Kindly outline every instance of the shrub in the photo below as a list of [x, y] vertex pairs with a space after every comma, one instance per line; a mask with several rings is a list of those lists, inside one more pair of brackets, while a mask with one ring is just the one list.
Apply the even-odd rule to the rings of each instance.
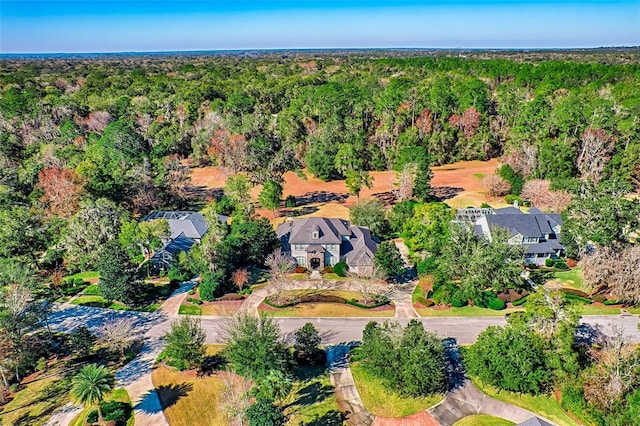
[[[509, 204], [513, 204], [516, 200], [518, 203], [518, 205], [523, 205], [524, 203], [521, 197], [514, 195], [510, 194], [505, 196], [505, 203]], [[512, 189], [513, 191], [513, 186]]]
[[203, 275], [202, 280], [199, 286], [200, 293], [200, 297], [204, 300], [209, 301], [213, 301], [223, 287], [222, 282], [224, 277], [222, 272], [210, 273], [212, 272], [207, 272]]
[[73, 285], [76, 286], [80, 286], [84, 285], [85, 282], [84, 281], [82, 278], [75, 278], [73, 281]]
[[203, 303], [203, 301], [199, 299], [193, 298], [186, 298], [186, 301], [193, 304], [198, 305], [202, 305]]
[[338, 276], [342, 277], [346, 277], [348, 269], [348, 265], [344, 262], [340, 261], [334, 265], [334, 271]]
[[297, 274], [307, 273], [309, 272], [307, 268], [303, 266], [299, 266], [295, 268], [294, 272]]
[[451, 284], [447, 283], [435, 282], [433, 288], [433, 292], [431, 295], [431, 297], [436, 304], [445, 305], [450, 303], [452, 295], [457, 289]]
[[168, 273], [168, 278], [172, 281], [176, 281], [180, 282], [185, 281], [189, 279], [189, 275], [186, 271], [182, 271], [179, 267], [175, 266], [172, 266]]
[[593, 296], [592, 299], [594, 302], [603, 303], [607, 300], [606, 297], [607, 296], [601, 295], [595, 295], [597, 296]]
[[591, 304], [592, 300], [588, 298], [584, 297], [581, 297], [573, 294], [567, 293], [565, 293], [564, 296], [566, 300], [573, 301], [584, 304]]
[[563, 269], [564, 270], [569, 269], [567, 265], [563, 260], [559, 259], [554, 261], [554, 266], [559, 269]]
[[554, 260], [550, 258], [546, 258], [545, 261], [545, 266], [548, 267], [553, 267], [554, 265]]
[[200, 320], [192, 317], [182, 317], [178, 320], [172, 322], [170, 331], [166, 333], [165, 337], [167, 344], [165, 351], [168, 357], [175, 361], [179, 361], [179, 365], [173, 365], [180, 370], [190, 367], [193, 367], [201, 363], [205, 354], [204, 342], [206, 337], [206, 333], [202, 327]]
[[428, 257], [423, 260], [419, 261], [416, 266], [416, 270], [419, 276], [421, 276], [429, 273], [435, 270], [437, 266], [436, 258], [434, 257]]
[[616, 300], [605, 300], [603, 303], [603, 304], [608, 306], [612, 305], [616, 305], [621, 303], [620, 301]]
[[91, 352], [95, 339], [88, 328], [85, 326], [79, 326], [70, 333], [69, 338], [69, 342], [71, 349], [71, 351], [81, 357], [88, 356]]
[[311, 322], [309, 322], [295, 332], [294, 353], [294, 357], [297, 363], [303, 365], [321, 365], [325, 363], [326, 359], [326, 355], [324, 351], [317, 346], [322, 342], [318, 332]]
[[496, 310], [501, 310], [506, 308], [506, 303], [498, 298], [492, 298], [494, 299], [490, 299], [488, 306], [489, 309]]
[[415, 301], [425, 307], [430, 307], [434, 305], [435, 304], [433, 300], [424, 298], [425, 297], [420, 297]]
[[334, 273], [334, 268], [330, 266], [328, 266], [324, 268], [323, 272], [326, 273]]
[[290, 195], [286, 197], [285, 202], [285, 207], [288, 208], [292, 208], [296, 207], [297, 202], [295, 196], [291, 195]]
[[512, 305], [515, 306], [520, 306], [526, 303], [527, 297], [528, 296], [525, 296], [520, 299], [512, 302]]
[[451, 297], [451, 301], [450, 302], [453, 307], [462, 307], [468, 304], [468, 299], [463, 295], [462, 291], [458, 290], [456, 291], [455, 291]]
[[353, 306], [360, 308], [366, 309], [370, 309], [375, 308], [386, 305], [390, 303], [390, 300], [386, 298], [381, 298], [378, 300], [374, 300], [372, 305], [364, 305], [355, 300], [347, 300], [346, 303]]

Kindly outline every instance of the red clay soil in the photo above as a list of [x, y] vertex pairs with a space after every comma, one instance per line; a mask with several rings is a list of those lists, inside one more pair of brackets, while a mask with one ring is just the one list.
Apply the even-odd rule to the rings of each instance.
[[420, 412], [407, 417], [399, 418], [388, 418], [376, 417], [373, 422], [371, 426], [441, 426], [430, 414], [425, 411]]
[[[475, 161], [459, 162], [433, 168], [434, 176], [432, 180], [435, 195], [443, 198], [455, 208], [469, 204], [479, 204], [485, 201], [496, 201], [489, 198], [481, 182], [483, 176], [494, 173], [499, 164], [496, 158], [488, 161]], [[344, 216], [348, 209], [357, 202], [356, 197], [349, 195], [343, 180], [325, 182], [306, 173], [307, 179], [302, 179], [295, 173], [289, 172], [284, 175], [284, 185], [283, 198], [292, 195], [296, 197], [299, 205], [314, 205], [323, 207], [322, 211], [315, 210], [310, 213], [327, 214], [336, 217]], [[396, 178], [394, 171], [370, 172], [373, 179], [372, 188], [363, 188], [360, 198], [377, 198], [389, 206], [393, 201], [393, 191]], [[222, 168], [216, 167], [192, 168], [192, 184], [204, 190], [221, 190], [229, 173]], [[258, 209], [258, 213], [272, 219], [272, 212], [262, 209]], [[262, 187], [255, 187], [251, 193], [255, 201]]]

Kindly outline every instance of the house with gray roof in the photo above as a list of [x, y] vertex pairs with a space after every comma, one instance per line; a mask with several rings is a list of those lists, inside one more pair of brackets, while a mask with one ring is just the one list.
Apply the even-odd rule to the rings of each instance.
[[526, 248], [524, 261], [529, 264], [544, 265], [546, 258], [556, 258], [564, 254], [564, 247], [560, 242], [560, 236], [562, 224], [562, 219], [559, 214], [545, 213], [534, 207], [526, 213], [515, 207], [509, 207], [502, 209], [496, 209], [491, 212], [480, 217], [473, 224], [474, 233], [490, 240], [492, 229], [499, 228], [508, 230], [510, 234], [509, 244], [522, 245]]
[[351, 225], [348, 220], [330, 218], [312, 217], [298, 220], [289, 219], [277, 227], [276, 233], [281, 242], [283, 250], [294, 258], [299, 266], [305, 267], [311, 270], [320, 270], [328, 266], [334, 266], [337, 262], [344, 261], [352, 272], [363, 273], [373, 265], [373, 258], [378, 246], [377, 242], [373, 240], [370, 230], [366, 227]]
[[[203, 214], [189, 211], [154, 211], [142, 219], [142, 221], [159, 220], [165, 220], [169, 223], [170, 233], [170, 237], [163, 241], [163, 247], [156, 251], [150, 259], [156, 268], [163, 270], [168, 270], [173, 262], [181, 251], [188, 252], [194, 244], [199, 243], [207, 231], [209, 226]], [[223, 215], [218, 215], [218, 219], [223, 223], [227, 223], [228, 217]]]

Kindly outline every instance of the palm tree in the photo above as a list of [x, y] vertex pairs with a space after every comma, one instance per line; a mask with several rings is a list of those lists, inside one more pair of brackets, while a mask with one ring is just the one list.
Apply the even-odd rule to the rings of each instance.
[[83, 367], [73, 379], [73, 385], [71, 390], [71, 394], [74, 400], [86, 406], [97, 405], [98, 417], [102, 424], [103, 420], [100, 404], [106, 394], [110, 392], [113, 388], [115, 383], [115, 379], [112, 373], [107, 370], [104, 366], [99, 366], [92, 364]]

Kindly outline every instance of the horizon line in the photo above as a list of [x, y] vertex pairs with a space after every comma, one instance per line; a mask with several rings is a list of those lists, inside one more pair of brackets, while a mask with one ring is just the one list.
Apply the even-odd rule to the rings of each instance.
[[207, 49], [163, 50], [133, 50], [111, 51], [47, 52], [0, 52], [0, 57], [7, 56], [18, 56], [22, 55], [33, 56], [60, 55], [99, 55], [104, 54], [108, 55], [129, 54], [166, 54], [181, 53], [185, 54], [194, 53], [223, 52], [272, 52], [295, 51], [363, 51], [377, 50], [381, 51], [408, 50], [420, 51], [425, 50], [458, 51], [534, 51], [553, 51], [615, 49], [640, 49], [640, 45], [616, 45], [602, 46], [578, 46], [554, 47], [292, 47], [288, 48], [284, 47], [272, 48]]

